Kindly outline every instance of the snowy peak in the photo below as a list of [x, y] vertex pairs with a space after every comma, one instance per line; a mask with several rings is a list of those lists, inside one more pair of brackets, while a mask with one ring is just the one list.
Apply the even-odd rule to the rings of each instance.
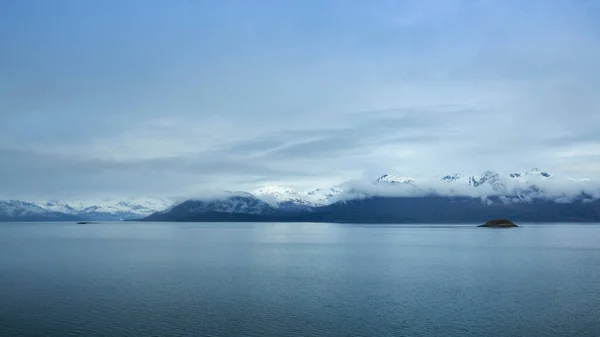
[[265, 186], [255, 190], [253, 193], [257, 197], [266, 202], [282, 210], [293, 211], [300, 211], [309, 209], [314, 206], [309, 200], [307, 193], [301, 193], [287, 186], [275, 185], [271, 185], [269, 186]]
[[413, 197], [433, 195], [440, 196], [467, 196], [480, 198], [497, 197], [503, 200], [523, 202], [539, 199], [566, 200], [600, 199], [600, 186], [589, 179], [576, 179], [534, 168], [526, 171], [503, 174], [488, 170], [480, 174], [469, 175], [461, 173], [450, 174], [431, 179], [416, 180], [405, 176], [386, 174], [374, 180], [351, 181], [327, 188], [318, 188], [308, 192], [300, 192], [286, 186], [270, 185], [255, 189], [252, 193], [240, 191], [227, 191], [214, 194], [207, 194], [205, 198], [191, 199], [176, 205], [170, 200], [155, 198], [126, 198], [85, 201], [48, 200], [33, 202], [14, 200], [0, 201], [0, 221], [31, 221], [54, 220], [58, 221], [83, 220], [113, 221], [143, 218], [151, 214], [162, 214], [179, 210], [184, 214], [203, 212], [261, 214], [272, 212], [289, 212], [310, 211], [317, 206], [325, 206], [336, 202], [373, 196], [392, 197]]
[[477, 187], [482, 185], [487, 184], [491, 185], [494, 191], [500, 191], [504, 189], [504, 185], [502, 181], [501, 177], [498, 173], [491, 171], [485, 171], [482, 175], [478, 176], [471, 176], [469, 181], [471, 186]]
[[35, 203], [17, 200], [0, 200], [0, 221], [67, 221], [74, 220], [77, 218], [71, 215], [42, 208]]
[[522, 173], [513, 173], [509, 174], [509, 177], [512, 178], [521, 180], [525, 180], [525, 179], [534, 177], [544, 179], [549, 178], [554, 176], [546, 171], [541, 170], [537, 168], [533, 168], [533, 169], [526, 171]]
[[158, 211], [163, 210], [171, 206], [172, 202], [168, 199], [150, 198], [122, 198], [118, 199], [108, 199], [91, 201], [66, 201], [60, 200], [40, 201], [32, 203], [43, 210], [50, 212], [58, 212], [78, 217], [82, 219], [104, 221], [115, 221], [133, 219], [144, 217]]
[[533, 176], [535, 175], [540, 176], [544, 178], [548, 178], [552, 176], [551, 174], [545, 171], [543, 171], [537, 168], [534, 168], [526, 172], [525, 173], [526, 176]]
[[393, 175], [389, 174], [385, 174], [377, 179], [375, 182], [378, 183], [388, 183], [395, 184], [404, 183], [408, 184], [416, 182], [413, 178], [402, 176]]
[[[467, 176], [462, 174], [457, 174], [440, 177], [440, 180], [450, 183], [458, 183], [476, 188], [477, 194], [486, 195], [494, 195], [512, 198], [516, 197], [521, 201], [527, 201], [536, 198], [550, 198], [565, 197], [565, 195], [579, 195], [583, 193], [587, 195], [596, 195], [598, 190], [598, 186], [591, 183], [591, 180], [587, 178], [580, 178], [576, 179], [559, 175], [542, 170], [538, 168], [534, 168], [521, 172], [515, 172], [505, 175], [501, 175], [492, 171], [487, 171], [482, 174], [478, 175]], [[492, 187], [493, 194], [489, 194], [490, 190], [486, 191], [486, 187]], [[461, 189], [461, 192], [470, 193], [468, 189]], [[450, 185], [452, 191], [457, 185]]]
[[[440, 180], [448, 182], [459, 181], [464, 180], [465, 178], [465, 176], [459, 173], [454, 173], [456, 174], [447, 175], [438, 177]], [[465, 183], [468, 183], [468, 181], [465, 181]]]
[[329, 188], [318, 188], [307, 193], [309, 200], [314, 203], [319, 205], [323, 205], [328, 204], [335, 200], [337, 196], [341, 195], [345, 190], [342, 186], [336, 185]]
[[277, 185], [271, 185], [269, 186], [262, 187], [252, 192], [259, 198], [272, 204], [277, 204], [280, 208], [287, 209], [299, 209], [328, 204], [334, 201], [336, 197], [344, 191], [343, 187], [338, 185], [327, 188], [320, 188], [307, 192], [299, 192], [289, 187]]
[[285, 186], [277, 185], [269, 185], [257, 189], [253, 191], [253, 194], [259, 197], [269, 197], [273, 198], [277, 202], [283, 202], [295, 200], [301, 200], [303, 196], [302, 194], [291, 188]]
[[8, 200], [6, 201], [0, 201], [0, 214], [3, 214], [7, 216], [13, 216], [17, 217], [31, 215], [42, 214], [47, 211], [33, 203], [17, 200]]
[[498, 173], [491, 171], [486, 171], [479, 175], [474, 175], [468, 176], [463, 174], [457, 173], [438, 177], [441, 181], [449, 183], [455, 183], [477, 187], [487, 184], [491, 186], [494, 191], [500, 191], [504, 189], [504, 185], [501, 177]]

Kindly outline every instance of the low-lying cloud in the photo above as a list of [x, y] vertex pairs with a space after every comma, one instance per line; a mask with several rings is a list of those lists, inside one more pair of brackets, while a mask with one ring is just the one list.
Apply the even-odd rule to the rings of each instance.
[[536, 199], [550, 199], [559, 202], [569, 202], [575, 199], [600, 199], [600, 182], [595, 181], [571, 179], [564, 177], [556, 177], [544, 178], [535, 176], [522, 180], [507, 177], [503, 177], [500, 186], [495, 187], [491, 184], [485, 183], [478, 186], [472, 186], [467, 184], [433, 179], [411, 183], [377, 183], [365, 181], [353, 181], [342, 185], [345, 192], [333, 199], [337, 201], [371, 197], [412, 197], [439, 196], [454, 197], [461, 196], [485, 199], [491, 197], [500, 197], [503, 202], [529, 202]]

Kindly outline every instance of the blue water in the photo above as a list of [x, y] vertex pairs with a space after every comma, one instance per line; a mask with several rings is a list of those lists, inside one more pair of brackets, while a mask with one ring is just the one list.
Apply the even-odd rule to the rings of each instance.
[[242, 336], [600, 336], [600, 225], [529, 225], [516, 229], [489, 229], [470, 226], [402, 226], [315, 224], [218, 224], [120, 223], [81, 225], [62, 223], [6, 224], [0, 224], [0, 335], [61, 336], [69, 335]]

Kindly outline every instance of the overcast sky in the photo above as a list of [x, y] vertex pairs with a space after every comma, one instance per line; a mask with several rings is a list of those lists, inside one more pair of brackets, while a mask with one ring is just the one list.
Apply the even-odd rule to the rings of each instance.
[[0, 0], [0, 198], [57, 197], [165, 196], [194, 194], [211, 189], [247, 189], [274, 182], [302, 189], [332, 185], [350, 179], [374, 179], [385, 173], [419, 177], [459, 172], [474, 173], [490, 169], [501, 172], [520, 171], [534, 167], [579, 177], [600, 178], [600, 2], [592, 0], [472, 1], [417, 0], [401, 1], [311, 1], [89, 0]]

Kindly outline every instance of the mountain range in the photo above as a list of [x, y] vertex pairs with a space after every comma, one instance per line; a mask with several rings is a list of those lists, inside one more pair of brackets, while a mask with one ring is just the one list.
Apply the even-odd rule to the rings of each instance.
[[0, 221], [60, 221], [83, 220], [111, 221], [140, 219], [147, 221], [294, 221], [384, 223], [421, 222], [477, 222], [496, 217], [509, 217], [516, 221], [600, 221], [600, 187], [591, 179], [574, 179], [554, 174], [538, 169], [505, 174], [489, 171], [474, 175], [451, 174], [425, 179], [417, 179], [400, 175], [386, 174], [370, 181], [352, 181], [330, 187], [301, 192], [288, 187], [275, 185], [262, 187], [250, 192], [227, 192], [209, 197], [188, 199], [178, 203], [167, 199], [136, 198], [105, 200], [99, 202], [76, 202], [54, 201], [32, 202], [12, 200], [0, 202]]
[[95, 221], [118, 221], [135, 219], [139, 219], [172, 206], [173, 202], [167, 199], [147, 198], [125, 198], [121, 199], [110, 199], [91, 201], [63, 201], [59, 200], [39, 201], [0, 200], [0, 221], [76, 221], [80, 220]]

